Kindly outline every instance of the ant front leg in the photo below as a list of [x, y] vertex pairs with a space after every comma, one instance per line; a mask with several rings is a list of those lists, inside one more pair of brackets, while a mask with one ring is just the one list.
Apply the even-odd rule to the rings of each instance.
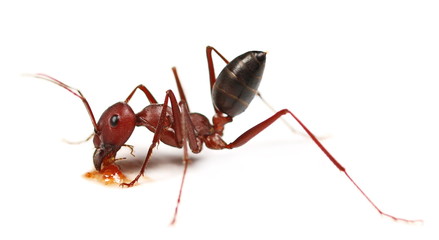
[[[168, 90], [164, 101], [157, 125], [155, 129], [154, 136], [151, 144], [147, 153], [146, 157], [138, 174], [130, 183], [122, 183], [121, 185], [123, 186], [132, 187], [139, 179], [144, 173], [146, 169], [148, 163], [151, 157], [153, 150], [159, 142], [162, 135], [163, 130], [165, 126], [165, 122], [168, 108], [168, 101], [170, 97], [170, 94], [172, 94], [172, 91]], [[127, 100], [132, 96], [134, 92], [137, 88], [132, 92]], [[143, 87], [137, 87], [140, 89], [143, 91]], [[145, 94], [147, 93], [144, 90]], [[173, 110], [175, 109], [173, 106]], [[144, 85], [139, 85], [142, 86]]]
[[[195, 132], [188, 114], [181, 114], [179, 106], [177, 103], [174, 93], [170, 90], [168, 90], [163, 104], [160, 106], [161, 110], [160, 114], [153, 118], [158, 118], [157, 123], [155, 127], [153, 139], [146, 156], [141, 168], [137, 176], [129, 183], [123, 183], [122, 186], [132, 187], [139, 179], [144, 173], [152, 155], [153, 150], [157, 145], [161, 139], [164, 133], [164, 129], [173, 129], [175, 141], [174, 140], [175, 145], [174, 146], [179, 148], [183, 147], [186, 143], [186, 137], [190, 148], [195, 152], [199, 152], [201, 149], [201, 145], [198, 145], [196, 139]], [[169, 119], [169, 101], [173, 120], [174, 123], [170, 126]], [[143, 122], [138, 122], [137, 125], [140, 126], [144, 125]], [[139, 116], [140, 121], [144, 121], [142, 116]], [[187, 151], [184, 155], [187, 156]], [[185, 108], [187, 112], [187, 107], [185, 107]], [[186, 120], [181, 120], [184, 118]]]
[[417, 222], [422, 222], [422, 220], [410, 220], [393, 216], [382, 211], [366, 194], [356, 183], [350, 176], [345, 169], [330, 153], [320, 142], [317, 138], [292, 112], [287, 109], [283, 109], [274, 114], [273, 116], [258, 124], [252, 128], [248, 130], [241, 135], [233, 142], [224, 146], [224, 148], [233, 149], [242, 146], [277, 120], [282, 116], [288, 114], [292, 116], [299, 124], [305, 131], [314, 142], [329, 159], [341, 172], [343, 172], [350, 181], [361, 193], [374, 208], [382, 215], [390, 218], [396, 221], [402, 221], [410, 223]]

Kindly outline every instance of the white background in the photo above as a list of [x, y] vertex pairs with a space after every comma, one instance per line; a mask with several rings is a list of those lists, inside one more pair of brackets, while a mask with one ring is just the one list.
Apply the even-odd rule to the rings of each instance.
[[[167, 238], [190, 239], [220, 239], [262, 237], [273, 239], [436, 239], [439, 224], [438, 189], [438, 150], [439, 122], [437, 84], [439, 77], [439, 9], [434, 1], [291, 1], [237, 1], [197, 2], [187, 1], [76, 1], [70, 3], [55, 1], [16, 1], [0, 4], [1, 160], [0, 239], [44, 238], [49, 239], [150, 239]], [[344, 176], [335, 168], [309, 139], [293, 134], [281, 123], [277, 123], [240, 149], [219, 151], [207, 150], [192, 157], [176, 227], [169, 227], [176, 201], [182, 170], [181, 151], [161, 144], [155, 153], [142, 184], [130, 189], [105, 187], [83, 178], [82, 174], [93, 169], [92, 159], [93, 147], [91, 142], [70, 146], [60, 139], [80, 140], [92, 133], [92, 125], [80, 100], [61, 88], [38, 79], [20, 76], [24, 73], [46, 73], [82, 90], [97, 117], [110, 105], [125, 98], [137, 84], [145, 84], [161, 102], [166, 89], [176, 89], [170, 67], [177, 66], [192, 110], [212, 117], [205, 49], [208, 44], [214, 46], [230, 59], [250, 50], [268, 51], [266, 68], [260, 91], [277, 109], [289, 108], [318, 136], [330, 136], [322, 142], [383, 211], [409, 219], [424, 219], [424, 224], [399, 223], [380, 216]], [[224, 138], [231, 142], [244, 131], [273, 114], [256, 98], [249, 109], [227, 126]], [[144, 129], [137, 129], [128, 143], [136, 145], [137, 161], [144, 156], [153, 135]], [[148, 102], [140, 93], [132, 99], [134, 111], [140, 111]], [[225, 64], [216, 60], [217, 73]], [[119, 156], [130, 156], [125, 150]], [[289, 116], [288, 121], [299, 129]]]

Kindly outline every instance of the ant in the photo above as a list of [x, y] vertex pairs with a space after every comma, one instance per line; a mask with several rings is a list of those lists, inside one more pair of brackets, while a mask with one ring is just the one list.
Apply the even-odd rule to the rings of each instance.
[[[93, 156], [93, 162], [97, 171], [103, 171], [108, 167], [114, 167], [117, 152], [124, 146], [132, 147], [125, 144], [136, 126], [144, 126], [154, 133], [153, 139], [141, 168], [136, 177], [130, 183], [121, 183], [121, 186], [132, 187], [144, 173], [152, 154], [153, 150], [159, 142], [178, 148], [183, 148], [183, 158], [184, 168], [177, 203], [171, 225], [175, 223], [189, 161], [188, 154], [188, 148], [194, 153], [199, 153], [204, 145], [211, 149], [232, 149], [242, 146], [284, 115], [289, 115], [294, 118], [312, 140], [337, 168], [344, 174], [379, 213], [396, 221], [415, 222], [423, 220], [411, 220], [395, 217], [382, 211], [353, 180], [342, 165], [337, 161], [310, 130], [288, 109], [280, 110], [270, 117], [246, 131], [231, 143], [226, 143], [222, 138], [225, 124], [232, 122], [233, 118], [244, 112], [256, 95], [260, 96], [258, 89], [264, 70], [266, 59], [266, 52], [256, 51], [249, 51], [237, 57], [230, 62], [215, 48], [208, 46], [206, 52], [209, 72], [210, 88], [215, 112], [212, 123], [204, 115], [190, 112], [186, 98], [175, 67], [172, 69], [177, 85], [180, 98], [178, 102], [172, 89], [167, 91], [163, 104], [159, 103], [144, 85], [138, 85], [123, 102], [119, 102], [109, 107], [101, 116], [97, 123], [95, 119], [89, 103], [79, 90], [71, 87], [56, 79], [44, 74], [35, 74], [34, 77], [44, 79], [63, 87], [77, 97], [81, 99], [90, 117], [94, 128], [93, 141], [95, 148]], [[150, 104], [136, 114], [128, 104], [137, 89], [144, 93]], [[212, 59], [212, 52], [214, 52], [227, 64], [220, 74], [216, 77]]]

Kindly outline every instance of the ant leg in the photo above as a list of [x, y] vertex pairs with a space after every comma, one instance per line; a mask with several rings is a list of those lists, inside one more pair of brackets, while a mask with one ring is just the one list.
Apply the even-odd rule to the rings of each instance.
[[[297, 134], [305, 137], [309, 137], [308, 135], [304, 133], [299, 131], [294, 128], [282, 117], [281, 116], [281, 120], [290, 130], [292, 132], [295, 134]], [[278, 112], [277, 111], [274, 107], [265, 100], [265, 98], [263, 98], [259, 90], [257, 93], [257, 95], [268, 108], [274, 113]], [[318, 140], [319, 138], [321, 140], [326, 138], [326, 136], [322, 137], [323, 136], [318, 136]]]
[[[210, 89], [212, 93], [213, 86], [216, 80], [215, 71], [213, 64], [212, 55], [212, 50], [227, 64], [230, 62], [223, 56], [214, 48], [210, 46], [207, 46], [206, 48], [206, 52], [208, 64], [209, 73], [210, 85]], [[215, 113], [218, 115], [219, 114], [221, 114], [219, 110], [214, 106]]]
[[[144, 173], [144, 172], [151, 157], [153, 149], [154, 149], [159, 142], [162, 135], [162, 132], [166, 118], [166, 114], [168, 109], [168, 101], [172, 93], [171, 89], [166, 92], [166, 96], [163, 104], [163, 108], [161, 113], [160, 116], [152, 142], [147, 153], [146, 157], [138, 174], [130, 183], [122, 183], [121, 186], [123, 186], [132, 187], [139, 179]], [[174, 107], [172, 110], [174, 111]]]
[[206, 52], [208, 64], [209, 74], [210, 82], [210, 86], [211, 92], [216, 79], [215, 72], [213, 64], [212, 55], [212, 50], [227, 64], [230, 62], [220, 53], [214, 47], [208, 46], [206, 48]]
[[281, 117], [282, 116], [288, 114], [294, 118], [310, 137], [314, 142], [329, 159], [338, 169], [346, 175], [346, 176], [361, 193], [376, 210], [382, 215], [390, 218], [396, 221], [402, 221], [410, 223], [417, 222], [422, 222], [422, 220], [410, 220], [402, 218], [395, 217], [391, 215], [384, 212], [380, 209], [375, 204], [356, 183], [350, 176], [345, 169], [329, 152], [320, 142], [310, 130], [290, 111], [287, 109], [283, 109], [274, 114], [273, 116], [258, 124], [245, 132], [234, 141], [224, 147], [230, 149], [242, 146]]
[[188, 107], [185, 101], [181, 101], [179, 105], [181, 110], [182, 117], [181, 124], [183, 131], [183, 162], [184, 166], [183, 173], [176, 205], [173, 218], [170, 224], [171, 225], [175, 224], [178, 212], [179, 205], [181, 200], [182, 192], [187, 171], [188, 165], [190, 161], [188, 155], [188, 144], [190, 149], [194, 152], [200, 152], [202, 145], [198, 145], [195, 133], [195, 128], [190, 118], [190, 115]]
[[144, 85], [140, 84], [132, 91], [125, 101], [125, 103], [128, 103], [134, 94], [137, 89], [139, 89], [144, 92], [146, 96], [151, 104], [153, 103], [157, 103], [157, 102], [153, 96], [150, 92]]
[[184, 91], [181, 84], [177, 71], [176, 67], [173, 67], [172, 69], [176, 82], [178, 90], [180, 97], [181, 100], [185, 102], [188, 109], [189, 109], [189, 108]]
[[[164, 101], [160, 115], [153, 138], [153, 139], [146, 156], [141, 168], [137, 176], [129, 183], [124, 183], [120, 185], [124, 186], [131, 187], [139, 180], [139, 178], [143, 175], [145, 171], [149, 161], [152, 155], [153, 150], [159, 142], [162, 135], [162, 132], [165, 126], [165, 122], [168, 108], [168, 101], [170, 101], [171, 108], [175, 123], [173, 127], [175, 131], [175, 135], [178, 145], [182, 146], [183, 139], [184, 137], [183, 133], [184, 129], [181, 124], [182, 120], [181, 119], [181, 114], [174, 94], [172, 90], [168, 90]], [[191, 139], [189, 144], [191, 148], [195, 145], [193, 144]], [[186, 123], [186, 127], [190, 124]], [[191, 134], [195, 134], [194, 132]]]

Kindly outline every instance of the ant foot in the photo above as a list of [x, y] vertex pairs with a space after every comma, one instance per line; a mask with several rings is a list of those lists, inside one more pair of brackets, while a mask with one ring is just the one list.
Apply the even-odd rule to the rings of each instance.
[[134, 180], [128, 183], [121, 183], [120, 185], [121, 187], [125, 187], [129, 188], [132, 187], [137, 183], [137, 179], [134, 179]]

